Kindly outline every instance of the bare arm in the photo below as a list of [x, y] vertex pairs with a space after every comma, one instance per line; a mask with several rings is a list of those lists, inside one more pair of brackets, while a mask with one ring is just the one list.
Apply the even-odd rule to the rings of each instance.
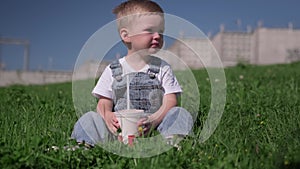
[[161, 123], [163, 119], [166, 115], [169, 110], [177, 105], [177, 99], [176, 94], [172, 93], [173, 94], [168, 94], [164, 95], [163, 100], [162, 106], [158, 109], [158, 111], [149, 116], [148, 120], [145, 120], [145, 119], [138, 122], [138, 126], [146, 125], [146, 128], [144, 128], [144, 132], [147, 133], [151, 128], [155, 128], [156, 127]]
[[100, 96], [97, 106], [97, 111], [102, 117], [103, 118], [105, 119], [105, 115], [108, 113], [112, 113], [112, 107], [113, 105], [112, 100], [106, 97]]
[[149, 120], [152, 124], [152, 127], [155, 127], [159, 125], [169, 110], [177, 105], [177, 101], [176, 94], [166, 94], [168, 95], [164, 95], [163, 100], [162, 106], [160, 107], [158, 111], [151, 115], [150, 114]]
[[116, 133], [117, 130], [120, 126], [114, 113], [113, 111], [112, 113], [113, 103], [111, 99], [106, 97], [100, 96], [97, 106], [97, 112], [101, 115], [105, 122], [108, 128], [112, 133]]

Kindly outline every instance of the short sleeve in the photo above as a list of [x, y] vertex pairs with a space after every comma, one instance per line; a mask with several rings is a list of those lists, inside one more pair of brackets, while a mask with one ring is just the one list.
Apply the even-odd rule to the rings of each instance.
[[107, 66], [104, 70], [97, 83], [92, 92], [92, 96], [93, 95], [98, 98], [101, 96], [107, 97], [108, 98], [112, 98], [112, 88], [111, 88], [113, 80], [112, 74], [111, 70], [109, 66]]
[[162, 73], [161, 77], [162, 87], [164, 88], [165, 92], [165, 94], [175, 93], [177, 94], [182, 92], [182, 90], [179, 83], [178, 82], [172, 70], [170, 65], [165, 62], [163, 62], [162, 65]]

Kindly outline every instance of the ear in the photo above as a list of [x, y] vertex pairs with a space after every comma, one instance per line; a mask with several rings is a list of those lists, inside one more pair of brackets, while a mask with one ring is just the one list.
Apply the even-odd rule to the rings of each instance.
[[120, 30], [120, 34], [121, 38], [125, 43], [129, 43], [130, 42], [130, 38], [128, 30], [129, 29], [123, 28], [121, 29]]

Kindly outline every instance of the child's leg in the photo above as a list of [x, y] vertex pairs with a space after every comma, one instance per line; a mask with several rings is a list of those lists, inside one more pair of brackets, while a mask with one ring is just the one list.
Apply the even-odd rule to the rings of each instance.
[[190, 134], [193, 124], [193, 120], [191, 115], [190, 114], [186, 109], [179, 107], [174, 107], [168, 112], [161, 123], [158, 127], [157, 129], [160, 133], [162, 136], [167, 137], [174, 135], [180, 135], [185, 136]]
[[74, 126], [73, 132], [72, 133], [71, 138], [75, 139], [78, 142], [84, 142], [88, 144], [93, 146], [98, 143], [103, 143], [113, 138], [113, 136], [108, 130], [104, 121], [100, 115], [101, 114], [99, 114], [95, 112], [87, 112], [89, 113], [85, 113], [82, 117], [81, 116]]

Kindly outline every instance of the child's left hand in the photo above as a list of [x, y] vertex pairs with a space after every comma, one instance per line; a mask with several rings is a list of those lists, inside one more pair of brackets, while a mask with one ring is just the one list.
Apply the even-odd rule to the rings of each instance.
[[139, 136], [144, 136], [148, 135], [150, 131], [152, 128], [152, 124], [149, 119], [150, 118], [144, 118], [140, 119], [137, 123], [138, 128], [138, 132]]

